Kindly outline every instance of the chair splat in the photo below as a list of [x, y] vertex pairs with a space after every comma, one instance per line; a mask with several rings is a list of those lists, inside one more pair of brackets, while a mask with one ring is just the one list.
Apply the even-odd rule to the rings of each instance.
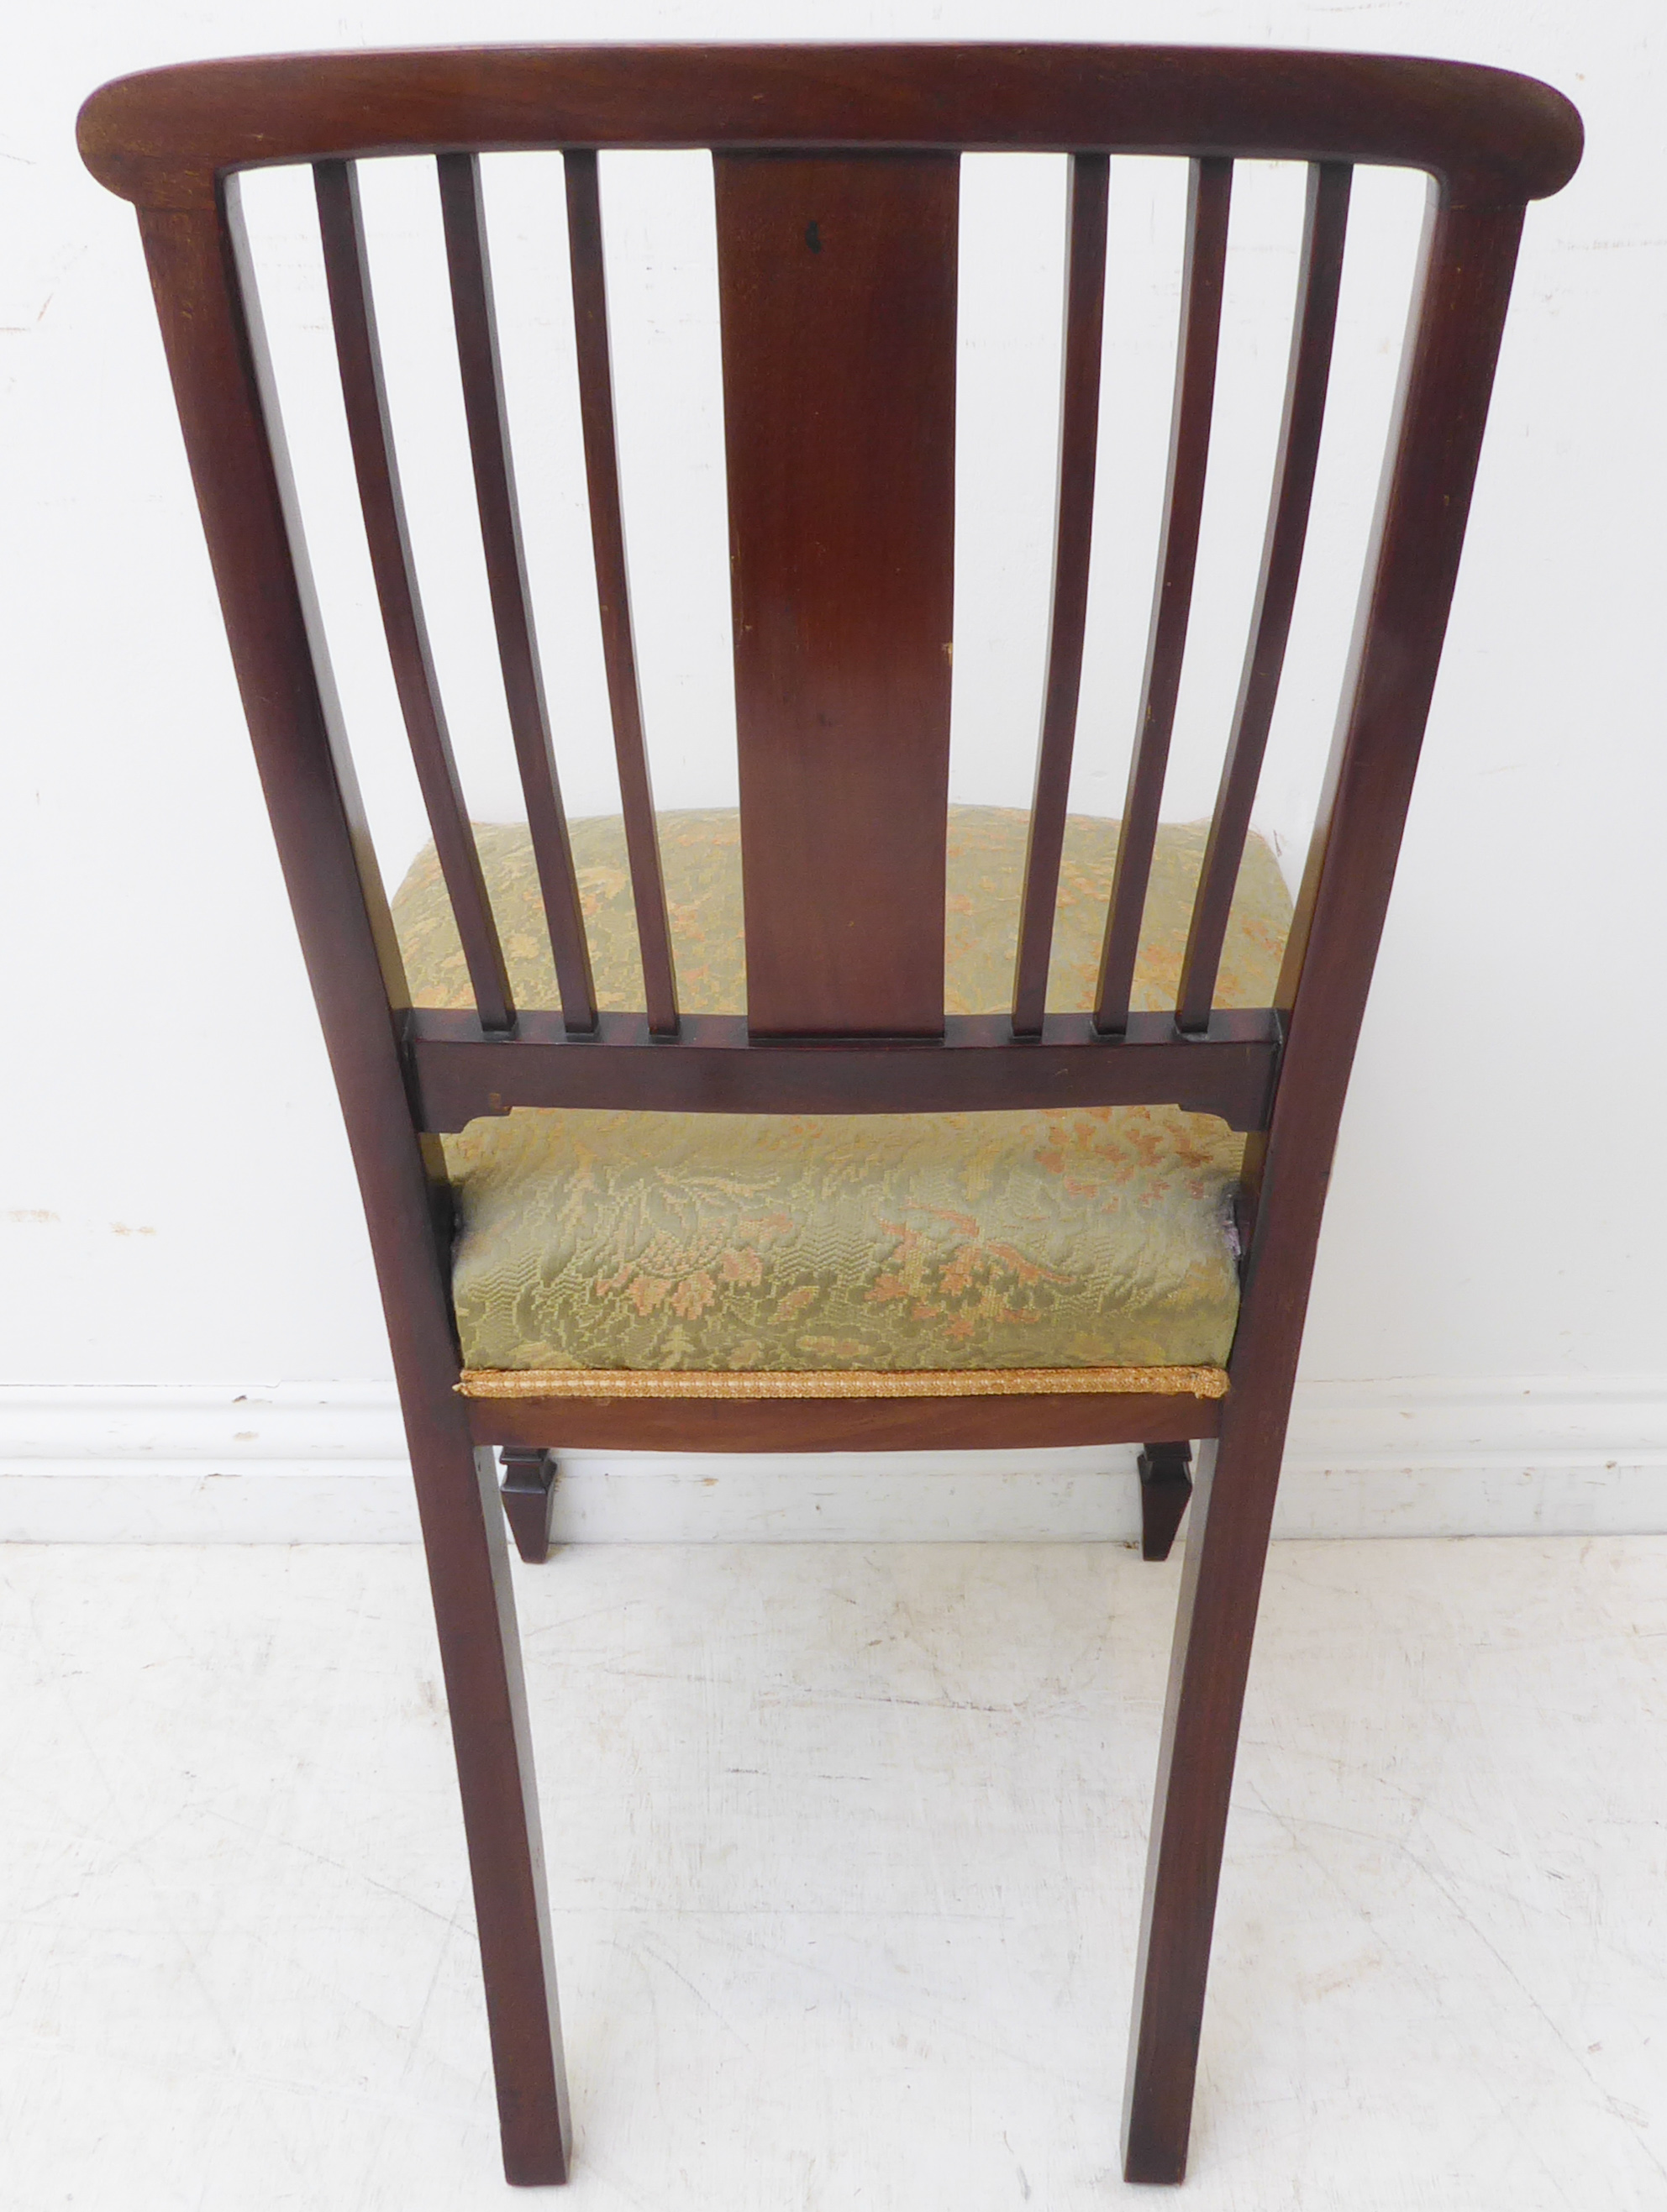
[[777, 155], [715, 155], [750, 1023], [758, 1035], [940, 1035], [943, 1025], [945, 838], [947, 805], [954, 508], [954, 415], [958, 159], [946, 154]]

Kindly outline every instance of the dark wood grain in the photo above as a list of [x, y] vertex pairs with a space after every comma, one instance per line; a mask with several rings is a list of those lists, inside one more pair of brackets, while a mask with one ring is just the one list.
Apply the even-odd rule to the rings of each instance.
[[1067, 240], [1065, 324], [1049, 658], [1022, 894], [1013, 1006], [1013, 1028], [1016, 1036], [1039, 1036], [1043, 1019], [1076, 727], [1087, 604], [1098, 438], [1106, 248], [1109, 160], [1091, 155], [1073, 157]]
[[437, 167], [465, 409], [490, 599], [513, 738], [565, 1024], [575, 1035], [593, 1031], [597, 1012], [586, 931], [555, 762], [521, 536], [500, 366], [489, 251], [477, 157], [471, 153], [439, 156]]
[[597, 158], [593, 149], [568, 152], [564, 169], [580, 402], [605, 662], [649, 1027], [655, 1035], [675, 1035], [678, 1024], [673, 960], [643, 722], [632, 625], [618, 469]]
[[524, 1689], [500, 1508], [490, 1454], [477, 1450], [453, 1388], [458, 1358], [446, 1275], [450, 1219], [439, 1149], [412, 1126], [396, 1037], [391, 927], [359, 858], [369, 849], [361, 808], [332, 726], [336, 714], [265, 350], [234, 198], [221, 216], [144, 212], [140, 221], [179, 416], [255, 755], [345, 1118], [388, 1326], [424, 1537], [468, 1839], [507, 2173], [519, 2182], [565, 2179], [570, 2133]]
[[394, 678], [422, 793], [482, 1024], [488, 1032], [513, 1032], [515, 1017], [508, 977], [446, 724], [418, 586], [393, 447], [355, 169], [339, 161], [316, 164], [314, 179], [323, 254], [347, 422], [373, 574]]
[[1183, 2176], [1203, 2001], [1238, 1733], [1289, 1409], [1333, 1152], [1446, 627], [1522, 223], [1522, 212], [1432, 206], [1418, 313], [1339, 725], [1281, 991], [1293, 1023], [1269, 1132], [1256, 1165], [1259, 1200], [1219, 1441], [1201, 1454], [1171, 1672], [1142, 1924], [1124, 2121], [1125, 2178], [1175, 2183]]
[[902, 1046], [889, 1039], [759, 1042], [740, 1017], [684, 1016], [678, 1042], [654, 1040], [641, 1016], [602, 1014], [595, 1036], [601, 1053], [565, 1036], [557, 1017], [534, 1009], [524, 1012], [514, 1040], [488, 1039], [469, 1013], [421, 1007], [404, 1022], [414, 1110], [426, 1129], [454, 1132], [476, 1117], [523, 1106], [818, 1114], [984, 1110], [1173, 1103], [1249, 1131], [1265, 1127], [1277, 1073], [1281, 1027], [1271, 1010], [1218, 1011], [1206, 1036], [1183, 1040], [1166, 1014], [1135, 1013], [1123, 1037], [1102, 1039], [1085, 1015], [1049, 1015], [1039, 1041], [1013, 1044], [1005, 1015], [950, 1018], [942, 1039]]
[[721, 155], [715, 167], [749, 1019], [757, 1035], [934, 1035], [942, 1029], [953, 545], [958, 161], [946, 155], [794, 157]]
[[1275, 485], [1244, 665], [1191, 919], [1177, 995], [1177, 1024], [1189, 1034], [1206, 1028], [1285, 658], [1302, 562], [1326, 405], [1353, 172], [1345, 165], [1323, 165], [1310, 169], [1301, 267], [1286, 398], [1275, 472]]
[[1189, 1396], [1110, 1395], [1091, 1397], [1041, 1395], [971, 1399], [725, 1401], [564, 1399], [466, 1401], [472, 1429], [478, 1441], [592, 1449], [613, 1449], [750, 1452], [812, 1450], [858, 1451], [1019, 1448], [1177, 1440], [1214, 1436], [1224, 1401]]
[[1162, 532], [1141, 702], [1121, 823], [1096, 995], [1096, 1025], [1105, 1033], [1119, 1033], [1127, 1022], [1188, 633], [1212, 425], [1232, 166], [1218, 160], [1200, 160], [1190, 165], [1181, 319]]
[[363, 154], [600, 146], [1010, 149], [1386, 163], [1428, 170], [1456, 200], [1477, 206], [1517, 204], [1560, 190], [1579, 161], [1582, 127], [1573, 106], [1548, 86], [1503, 70], [1406, 57], [1187, 46], [903, 44], [871, 46], [662, 46], [372, 52], [220, 61], [143, 72], [104, 87], [85, 104], [78, 133], [88, 166], [115, 192], [155, 206], [211, 206], [216, 177], [229, 167]]

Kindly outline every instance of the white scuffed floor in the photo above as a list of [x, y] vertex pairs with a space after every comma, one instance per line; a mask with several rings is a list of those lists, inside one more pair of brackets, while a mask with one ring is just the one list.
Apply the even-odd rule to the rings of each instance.
[[[551, 2212], [1049, 2212], [1171, 2202], [1188, 2212], [1529, 2212], [1667, 2205], [1667, 1538], [1287, 1543], [1275, 1547], [1238, 1773], [1188, 2185], [1178, 2198], [1123, 2190], [1116, 2139], [1145, 1831], [1176, 1573], [1111, 1546], [589, 1547], [519, 1576], [576, 2123], [576, 2181]], [[465, 1869], [420, 1553], [407, 1547], [62, 1547], [0, 1552], [0, 2200], [9, 2212], [511, 2208], [501, 2179]]]

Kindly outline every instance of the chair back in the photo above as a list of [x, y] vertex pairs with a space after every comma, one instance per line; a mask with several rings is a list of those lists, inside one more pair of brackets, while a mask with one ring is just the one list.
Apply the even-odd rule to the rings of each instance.
[[[436, 1132], [516, 1104], [850, 1111], [1171, 1101], [1260, 1133], [1301, 1069], [1314, 1135], [1329, 1152], [1380, 930], [1448, 611], [1525, 200], [1558, 189], [1579, 156], [1579, 118], [1561, 96], [1524, 78], [1455, 64], [1260, 52], [998, 46], [538, 49], [348, 54], [188, 65], [122, 80], [93, 96], [80, 125], [88, 165], [137, 205], [191, 460], [269, 804], [350, 1119], [360, 1036], [391, 1024], [417, 1127]], [[599, 149], [709, 147], [715, 174], [747, 981], [745, 1016], [680, 1015], [644, 737], [624, 558], [599, 198]], [[944, 957], [952, 599], [958, 156], [965, 149], [1049, 149], [1070, 157], [1066, 315], [1049, 644], [1010, 1011], [945, 1017]], [[553, 751], [512, 468], [480, 178], [483, 153], [536, 148], [563, 154], [583, 439], [607, 681], [645, 986], [639, 1014], [599, 1013]], [[1291, 627], [1325, 412], [1354, 165], [1421, 168], [1433, 180], [1413, 317], [1336, 737], [1275, 1006], [1215, 1009], [1218, 970]], [[560, 1011], [517, 1006], [465, 806], [428, 640], [391, 431], [356, 173], [365, 160], [417, 152], [435, 159], [474, 486], [505, 695], [559, 989]], [[476, 1003], [469, 1013], [411, 1007], [319, 625], [237, 202], [240, 172], [281, 162], [312, 165], [348, 430], [393, 674]], [[1093, 1007], [1050, 1014], [1045, 1003], [1087, 613], [1110, 160], [1128, 152], [1186, 160], [1190, 177], [1174, 408], [1147, 662]], [[1210, 441], [1233, 164], [1252, 157], [1308, 164], [1306, 215], [1285, 405], [1250, 632], [1173, 1009], [1131, 1010], [1131, 991], [1187, 636]]]

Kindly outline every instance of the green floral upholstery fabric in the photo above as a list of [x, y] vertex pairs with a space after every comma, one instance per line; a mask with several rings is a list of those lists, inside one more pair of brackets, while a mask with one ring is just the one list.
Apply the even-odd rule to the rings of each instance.
[[[1244, 1143], [1219, 1121], [1160, 1107], [1080, 1110], [820, 1118], [533, 1110], [478, 1121], [444, 1143], [459, 1213], [453, 1287], [466, 1367], [479, 1369], [871, 1370], [1225, 1364], [1238, 1304], [1230, 1209]], [[953, 808], [948, 834], [946, 1006], [952, 1013], [998, 1010], [1010, 993], [1027, 817], [1017, 809]], [[660, 830], [682, 1005], [690, 1012], [745, 1011], [739, 831], [733, 811], [662, 815]], [[640, 1007], [642, 992], [622, 824], [613, 817], [571, 825], [599, 1000], [605, 1010]], [[1116, 822], [1073, 817], [1068, 827], [1049, 996], [1056, 1010], [1090, 1004], [1118, 830]], [[476, 831], [518, 1001], [551, 1006], [557, 995], [530, 845], [523, 826], [482, 825]], [[1217, 996], [1221, 1005], [1269, 1004], [1290, 917], [1289, 897], [1269, 848], [1252, 838], [1239, 878]], [[1135, 1004], [1172, 1006], [1206, 831], [1188, 824], [1159, 831]], [[473, 1003], [433, 848], [415, 861], [393, 903], [416, 1004], [449, 1007]]]

